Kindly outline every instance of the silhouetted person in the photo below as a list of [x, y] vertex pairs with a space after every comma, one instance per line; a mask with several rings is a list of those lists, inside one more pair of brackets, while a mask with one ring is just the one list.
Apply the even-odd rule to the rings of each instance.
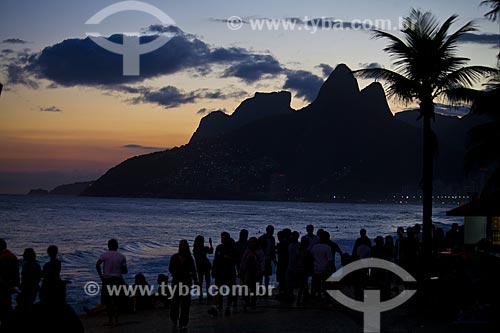
[[[221, 244], [216, 247], [213, 263], [213, 269], [212, 273], [215, 279], [215, 284], [219, 287], [224, 285], [230, 288], [236, 284], [236, 274], [237, 252], [235, 245], [228, 232], [221, 232]], [[208, 310], [210, 315], [216, 316], [218, 313], [216, 306], [221, 310], [223, 307], [223, 296], [218, 293], [214, 298], [214, 306]], [[230, 315], [230, 307], [233, 298], [231, 293], [227, 296], [227, 301], [225, 315]]]
[[[136, 289], [136, 293], [133, 298], [133, 312], [147, 309], [151, 309], [153, 306], [153, 299], [152, 295], [148, 295], [146, 290], [150, 290], [150, 286], [145, 277], [143, 273], [137, 273], [134, 278], [134, 286], [138, 286], [139, 288]], [[143, 287], [144, 294], [141, 290], [140, 287]]]
[[297, 265], [299, 260], [300, 254], [300, 246], [299, 239], [300, 235], [297, 231], [293, 231], [291, 235], [291, 239], [290, 243], [288, 247], [288, 263], [286, 275], [287, 294], [292, 300], [293, 294], [294, 289], [298, 287]]
[[401, 245], [403, 241], [404, 237], [404, 228], [402, 227], [398, 227], [397, 230], [397, 238], [395, 242], [394, 259], [394, 260], [396, 264], [400, 264], [401, 258]]
[[384, 259], [384, 238], [381, 236], [377, 236], [375, 239], [374, 245], [371, 249], [371, 257], [375, 258]]
[[[306, 228], [306, 235], [302, 236], [301, 243], [303, 243], [304, 239], [308, 239], [308, 251], [310, 252], [313, 246], [319, 243], [319, 238], [318, 236], [314, 234], [314, 226], [312, 225], [307, 225]], [[307, 278], [309, 281], [309, 277], [312, 277], [313, 273], [313, 269], [311, 269], [306, 272], [309, 274]], [[309, 283], [307, 283], [307, 287], [309, 288]]]
[[[370, 252], [372, 258], [385, 259], [385, 255], [384, 238], [381, 236], [376, 236], [374, 243], [375, 243]], [[382, 287], [385, 279], [385, 271], [377, 268], [370, 269], [370, 274], [371, 282], [380, 288]]]
[[[395, 249], [393, 237], [390, 235], [386, 235], [385, 239], [384, 248], [384, 259], [391, 262], [395, 262]], [[386, 298], [390, 298], [391, 288], [394, 284], [395, 278], [393, 275], [386, 271], [384, 271], [384, 280], [382, 284], [381, 291], [384, 295], [382, 297]]]
[[250, 306], [256, 306], [256, 287], [258, 282], [260, 281], [265, 270], [265, 255], [259, 245], [258, 239], [255, 237], [251, 237], [248, 241], [248, 245], [242, 257], [239, 270], [242, 284], [247, 286], [249, 293], [245, 297], [245, 307]]
[[302, 237], [302, 241], [305, 237], [306, 238], [309, 240], [309, 246], [308, 250], [310, 251], [314, 245], [318, 244], [319, 242], [319, 238], [318, 236], [314, 234], [314, 226], [312, 225], [308, 225], [307, 224], [306, 229], [307, 234]]
[[61, 262], [57, 259], [58, 251], [58, 247], [54, 245], [50, 245], [47, 249], [47, 253], [49, 257], [49, 261], [43, 266], [42, 273], [42, 282], [40, 290], [40, 298], [45, 293], [48, 299], [49, 296], [55, 289], [59, 287], [59, 284], [66, 284], [70, 281], [62, 281], [60, 277], [61, 269]]
[[312, 276], [313, 272], [314, 262], [312, 255], [309, 249], [309, 238], [302, 238], [299, 249], [299, 256], [295, 267], [298, 290], [297, 299], [297, 305], [302, 305], [308, 300], [309, 296], [309, 290], [308, 277]]
[[271, 224], [266, 227], [266, 233], [258, 238], [260, 245], [265, 255], [265, 265], [264, 280], [264, 284], [267, 290], [269, 284], [270, 277], [272, 274], [272, 262], [276, 262], [276, 242], [274, 236], [273, 237], [274, 232], [274, 228]]
[[172, 287], [176, 286], [172, 300], [170, 316], [175, 328], [178, 323], [181, 330], [186, 329], [189, 319], [189, 315], [191, 300], [191, 294], [189, 291], [187, 295], [181, 294], [181, 285], [188, 286], [189, 288], [194, 284], [198, 285], [197, 275], [194, 260], [191, 255], [187, 240], [181, 240], [179, 243], [178, 253], [174, 254], [170, 260], [169, 271], [172, 275]]
[[52, 289], [50, 294], [45, 293], [40, 295], [40, 302], [33, 305], [32, 311], [28, 311], [18, 306], [9, 319], [2, 328], [1, 332], [71, 332], [80, 333], [84, 332], [83, 326], [78, 316], [72, 308], [66, 302], [66, 286], [61, 282], [56, 288]]
[[371, 248], [371, 243], [370, 239], [366, 236], [367, 232], [364, 228], [360, 230], [360, 237], [356, 239], [355, 243], [353, 247], [352, 254], [354, 256], [356, 256], [362, 259], [366, 256], [368, 257], [371, 255], [364, 253], [366, 252], [360, 253], [358, 253], [358, 249], [361, 245], [365, 245], [369, 248]]
[[333, 254], [330, 247], [327, 243], [327, 234], [323, 231], [320, 235], [320, 243], [313, 246], [311, 252], [313, 259], [313, 269], [312, 292], [312, 296], [321, 295], [323, 288], [324, 281], [330, 276], [333, 271], [335, 266]]
[[401, 243], [400, 256], [400, 260], [399, 265], [406, 270], [415, 277], [415, 273], [416, 275], [418, 265], [419, 245], [418, 240], [414, 237], [413, 228], [409, 227], [407, 229], [407, 237], [403, 239]]
[[12, 252], [7, 249], [7, 244], [4, 239], [0, 239], [0, 321], [4, 321], [12, 311], [12, 296], [11, 296], [19, 285], [19, 274], [18, 259]]
[[[114, 326], [118, 325], [118, 312], [120, 303], [123, 302], [123, 291], [118, 295], [110, 295], [108, 288], [117, 287], [126, 285], [122, 275], [128, 273], [128, 271], [125, 256], [117, 251], [118, 249], [118, 242], [114, 239], [110, 239], [108, 242], [108, 251], [102, 253], [96, 263], [96, 270], [102, 282], [103, 303], [106, 307], [110, 324]], [[101, 269], [102, 263], [104, 267]]]
[[36, 255], [35, 251], [31, 248], [24, 249], [23, 258], [23, 262], [21, 274], [21, 293], [17, 296], [18, 306], [23, 307], [26, 311], [30, 311], [35, 301], [37, 295], [40, 288], [41, 272], [41, 268], [39, 264], [36, 259]]
[[414, 234], [414, 238], [420, 243], [422, 242], [422, 236], [420, 223], [419, 225], [418, 223], [414, 225], [413, 230]]
[[238, 268], [242, 257], [247, 248], [248, 242], [248, 238], [249, 234], [248, 230], [245, 229], [241, 229], [239, 234], [239, 238], [237, 242], [235, 243], [236, 249], [238, 253]]
[[60, 260], [57, 259], [58, 251], [58, 247], [54, 245], [50, 245], [47, 249], [47, 253], [49, 257], [49, 261], [44, 265], [43, 270], [43, 278], [49, 280], [59, 280], [62, 266]]
[[57, 288], [53, 289], [50, 295], [40, 295], [40, 303], [35, 305], [35, 312], [37, 316], [36, 322], [40, 324], [39, 328], [37, 325], [37, 331], [44, 332], [83, 332], [83, 326], [79, 318], [71, 306], [66, 303], [66, 287], [65, 283], [60, 283]]
[[[330, 234], [328, 231], [324, 231], [326, 240], [326, 244], [331, 248], [334, 259], [335, 261], [335, 256], [337, 252], [341, 258], [343, 253], [338, 244], [332, 240], [331, 241]], [[336, 268], [334, 264], [333, 271], [336, 271]]]
[[280, 296], [285, 295], [287, 290], [286, 283], [286, 275], [288, 264], [288, 247], [290, 243], [291, 231], [290, 229], [285, 229], [277, 233], [279, 243], [277, 245], [277, 257], [276, 279], [279, 284], [279, 292]]
[[193, 254], [196, 265], [200, 290], [200, 300], [203, 299], [203, 295], [202, 290], [203, 280], [205, 280], [205, 284], [207, 293], [207, 297], [209, 298], [208, 288], [210, 287], [211, 281], [210, 273], [212, 268], [210, 261], [207, 256], [209, 254], [213, 254], [214, 250], [212, 240], [213, 239], [209, 238], [209, 246], [205, 246], [204, 242], [205, 240], [203, 236], [199, 235], [195, 239], [193, 246]]
[[391, 235], [387, 235], [385, 238], [384, 248], [384, 252], [383, 259], [393, 262], [394, 262], [394, 254], [395, 250], [393, 238]]

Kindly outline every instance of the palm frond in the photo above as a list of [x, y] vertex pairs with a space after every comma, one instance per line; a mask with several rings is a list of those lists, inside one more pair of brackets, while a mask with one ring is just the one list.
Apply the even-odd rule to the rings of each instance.
[[442, 46], [442, 50], [453, 51], [455, 50], [458, 44], [458, 40], [465, 34], [471, 32], [477, 31], [476, 23], [474, 21], [470, 21], [464, 25], [455, 32], [453, 34], [449, 35], [445, 42]]
[[[428, 12], [413, 9], [403, 22], [402, 38], [381, 30], [373, 30], [373, 38], [387, 39], [388, 43], [384, 50], [392, 59], [394, 70], [380, 69], [365, 69], [354, 72], [360, 77], [376, 79], [385, 81], [385, 88], [389, 97], [401, 100], [406, 103], [415, 100], [433, 99], [439, 97], [448, 97], [454, 101], [465, 101], [453, 96], [452, 90], [458, 86], [468, 87], [479, 81], [485, 76], [493, 75], [497, 70], [482, 66], [474, 66], [464, 67], [470, 59], [463, 57], [458, 57], [456, 53], [460, 37], [469, 32], [476, 30], [475, 22], [471, 21], [462, 26], [453, 33], [449, 33], [450, 28], [458, 19], [458, 15], [452, 15], [440, 25], [435, 16]], [[472, 97], [465, 99], [468, 103], [472, 103]]]
[[435, 38], [441, 40], [445, 40], [448, 34], [448, 32], [452, 24], [455, 23], [458, 17], [457, 15], [452, 15], [442, 24], [440, 28], [436, 33]]
[[491, 76], [497, 74], [498, 70], [489, 67], [483, 66], [466, 66], [468, 67], [463, 67], [448, 73], [443, 77], [436, 83], [436, 87], [435, 98], [439, 95], [444, 91], [457, 86], [471, 86], [475, 83], [480, 81], [484, 77]]
[[492, 9], [488, 12], [484, 14], [484, 16], [493, 21], [497, 20], [500, 14], [500, 0], [484, 0], [486, 1], [482, 1], [480, 5], [485, 6], [490, 6]]
[[421, 37], [431, 35], [435, 31], [438, 26], [438, 22], [435, 16], [430, 12], [423, 12], [417, 9], [412, 9], [408, 17], [404, 18], [403, 25], [404, 29], [401, 31], [405, 34], [410, 33]]
[[405, 104], [408, 104], [416, 98], [416, 88], [413, 82], [404, 76], [394, 71], [382, 68], [370, 68], [368, 69], [364, 69], [353, 71], [354, 75], [360, 78], [380, 80], [384, 81], [384, 86], [387, 93], [388, 97], [392, 98]]
[[455, 87], [444, 90], [442, 94], [446, 101], [450, 102], [454, 106], [468, 105], [472, 105], [476, 101], [478, 100], [483, 92], [478, 90], [464, 87]]

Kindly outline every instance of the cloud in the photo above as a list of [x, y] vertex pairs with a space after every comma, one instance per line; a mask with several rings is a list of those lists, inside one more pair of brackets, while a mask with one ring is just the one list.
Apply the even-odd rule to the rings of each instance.
[[169, 148], [156, 147], [139, 145], [140, 144], [128, 144], [121, 147], [123, 147], [124, 148], [142, 150], [150, 150], [159, 151], [168, 150]]
[[385, 67], [381, 64], [376, 62], [372, 62], [370, 63], [358, 63], [358, 66], [364, 69], [380, 68], [384, 68]]
[[28, 43], [27, 41], [17, 38], [10, 38], [3, 40], [2, 43], [7, 44], [24, 44]]
[[311, 102], [316, 98], [320, 88], [323, 83], [323, 79], [315, 75], [310, 72], [302, 70], [289, 70], [285, 73], [287, 77], [283, 87], [285, 89], [289, 89], [294, 91], [296, 97], [302, 98], [306, 101]]
[[158, 33], [168, 33], [176, 35], [183, 35], [185, 34], [183, 30], [176, 26], [170, 25], [166, 26], [159, 24], [154, 24], [149, 26], [146, 30], [148, 32], [160, 34]]
[[[235, 21], [231, 20], [230, 20], [226, 18], [209, 18], [209, 21], [217, 22], [222, 23], [231, 23]], [[249, 22], [249, 19], [243, 18], [239, 18], [241, 19], [241, 23], [246, 24], [250, 23]]]
[[[438, 103], [435, 103], [435, 112], [438, 114], [446, 116], [456, 116], [461, 117], [467, 115], [470, 111], [470, 107], [468, 106], [461, 106]], [[419, 110], [414, 108], [411, 108], [407, 109], [402, 110], [404, 111], [417, 111]]]
[[[109, 86], [128, 83], [137, 83], [148, 79], [188, 70], [192, 70], [196, 74], [204, 76], [212, 72], [211, 68], [216, 65], [229, 66], [223, 73], [223, 77], [234, 76], [248, 82], [253, 82], [265, 76], [273, 76], [279, 74], [282, 69], [278, 61], [272, 56], [268, 54], [259, 54], [243, 48], [216, 48], [211, 46], [199, 39], [191, 36], [183, 35], [171, 38], [165, 45], [154, 51], [141, 56], [140, 76], [122, 76], [122, 69], [123, 60], [121, 55], [112, 53], [100, 47], [88, 38], [82, 39], [68, 39], [54, 45], [47, 47], [35, 56], [31, 56], [29, 64], [24, 68], [38, 78], [50, 80], [62, 86]], [[123, 35], [113, 35], [107, 39], [115, 43], [121, 43]], [[141, 43], [147, 43], [157, 37], [154, 36], [140, 36]], [[158, 27], [153, 29], [162, 30]]]
[[10, 84], [15, 84], [24, 85], [29, 87], [33, 89], [39, 89], [39, 84], [34, 80], [29, 77], [29, 73], [23, 67], [13, 63], [9, 63], [11, 64], [5, 65], [7, 77], [8, 78], [7, 82]]
[[192, 93], [186, 93], [173, 86], [167, 86], [155, 91], [147, 91], [142, 94], [142, 96], [135, 98], [131, 100], [132, 103], [137, 104], [146, 102], [148, 103], [152, 103], [164, 106], [166, 108], [173, 108], [181, 105], [195, 102], [196, 96]]
[[[184, 37], [176, 36], [156, 51], [141, 56], [141, 76], [122, 76], [122, 55], [111, 53], [97, 45], [88, 38], [82, 39], [69, 39], [44, 49], [32, 62], [27, 68], [38, 77], [51, 80], [63, 86], [87, 85], [92, 86], [108, 85], [131, 82], [138, 82], [150, 78], [174, 73], [183, 69], [195, 67], [202, 64], [204, 59], [210, 51], [207, 45], [199, 40], [189, 40]], [[108, 39], [115, 43], [121, 43], [122, 35], [113, 35]], [[154, 36], [142, 36], [140, 39], [142, 43], [146, 43], [154, 39]]]
[[62, 112], [62, 109], [59, 108], [55, 106], [51, 106], [49, 107], [41, 107], [40, 106], [39, 111], [46, 112]]
[[274, 77], [282, 73], [284, 69], [276, 59], [270, 55], [254, 55], [249, 57], [245, 60], [235, 64], [226, 69], [224, 73], [224, 77], [234, 76], [239, 78], [248, 83], [252, 83], [265, 77]]
[[214, 112], [220, 112], [227, 113], [227, 110], [224, 108], [214, 110], [210, 111], [206, 108], [202, 108], [198, 110], [197, 113], [198, 114], [202, 115]]
[[322, 63], [317, 66], [316, 67], [321, 69], [324, 77], [327, 77], [333, 72], [334, 68], [328, 64]]
[[470, 111], [470, 107], [466, 106], [457, 106], [444, 104], [440, 103], [436, 103], [435, 106], [435, 111], [436, 113], [448, 116], [463, 116], [469, 113]]
[[496, 46], [500, 46], [500, 34], [484, 34], [464, 33], [458, 41], [464, 43], [468, 43], [487, 44]]
[[148, 103], [156, 104], [164, 107], [165, 108], [173, 108], [181, 106], [181, 105], [193, 103], [201, 99], [219, 99], [240, 98], [247, 95], [247, 93], [243, 91], [235, 91], [226, 93], [219, 89], [212, 90], [204, 89], [200, 89], [189, 92], [186, 92], [173, 86], [166, 86], [156, 90], [142, 87], [136, 88], [127, 88], [124, 90], [133, 93], [138, 93], [141, 95], [139, 96], [128, 100], [133, 104]]
[[218, 89], [210, 90], [205, 88], [203, 89], [199, 89], [194, 92], [198, 97], [196, 98], [205, 99], [239, 99], [248, 96], [248, 92], [241, 90], [237, 90], [229, 91], [229, 90], [226, 92], [220, 89]]

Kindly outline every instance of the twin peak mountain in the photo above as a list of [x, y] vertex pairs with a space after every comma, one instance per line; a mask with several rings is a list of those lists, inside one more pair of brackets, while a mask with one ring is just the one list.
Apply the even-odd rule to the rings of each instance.
[[[133, 157], [112, 168], [85, 191], [84, 195], [109, 196], [183, 198], [208, 199], [287, 200], [330, 200], [335, 197], [350, 200], [375, 200], [400, 192], [404, 188], [418, 192], [421, 166], [421, 133], [417, 125], [403, 121], [392, 115], [382, 86], [376, 81], [360, 91], [357, 81], [348, 67], [342, 64], [337, 66], [321, 87], [316, 99], [309, 105], [299, 110], [291, 109], [291, 92], [258, 93], [242, 102], [231, 115], [216, 111], [204, 116], [188, 144], [165, 151]], [[457, 184], [462, 178], [462, 170], [456, 165], [462, 165], [463, 151], [449, 146], [440, 156], [435, 176], [445, 184]]]
[[[291, 101], [291, 93], [286, 91], [267, 93], [256, 93], [254, 97], [246, 100], [230, 115], [220, 111], [216, 111], [209, 114], [202, 119], [198, 128], [191, 138], [190, 142], [211, 138], [220, 137], [254, 122], [268, 118], [287, 115], [291, 116], [295, 113], [302, 113], [308, 117], [312, 116], [312, 113], [320, 113], [320, 118], [335, 117], [337, 121], [355, 120], [360, 117], [379, 118], [390, 118], [392, 114], [387, 104], [383, 88], [379, 83], [373, 83], [360, 92], [357, 81], [352, 74], [350, 69], [346, 65], [342, 64], [336, 67], [322, 86], [315, 101], [304, 109], [296, 111], [290, 107]], [[275, 126], [280, 128], [281, 124], [278, 121]]]

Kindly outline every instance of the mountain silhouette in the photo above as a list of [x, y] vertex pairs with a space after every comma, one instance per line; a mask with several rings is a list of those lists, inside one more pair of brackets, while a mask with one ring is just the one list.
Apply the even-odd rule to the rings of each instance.
[[211, 138], [220, 137], [228, 133], [258, 120], [275, 115], [289, 114], [295, 111], [290, 107], [291, 99], [291, 93], [284, 91], [280, 92], [264, 93], [257, 92], [254, 97], [243, 101], [233, 113], [232, 115], [228, 115], [221, 111], [216, 111], [209, 114], [202, 119], [198, 128], [193, 135], [190, 142]]
[[[290, 92], [258, 93], [241, 103], [231, 115], [216, 111], [204, 116], [188, 144], [170, 150], [134, 157], [118, 164], [85, 190], [84, 195], [219, 199], [330, 200], [335, 197], [350, 200], [378, 200], [391, 194], [418, 193], [421, 174], [421, 131], [411, 112], [392, 115], [383, 88], [377, 81], [360, 90], [357, 81], [348, 67], [342, 64], [337, 66], [319, 90], [317, 97], [311, 104], [297, 111], [290, 108], [291, 96]], [[439, 121], [440, 127], [435, 129], [440, 143], [440, 153], [436, 158], [436, 192], [460, 189], [465, 178], [462, 170], [464, 151], [463, 140], [471, 122], [468, 118], [448, 117]], [[455, 135], [449, 131], [454, 127], [458, 130]]]

